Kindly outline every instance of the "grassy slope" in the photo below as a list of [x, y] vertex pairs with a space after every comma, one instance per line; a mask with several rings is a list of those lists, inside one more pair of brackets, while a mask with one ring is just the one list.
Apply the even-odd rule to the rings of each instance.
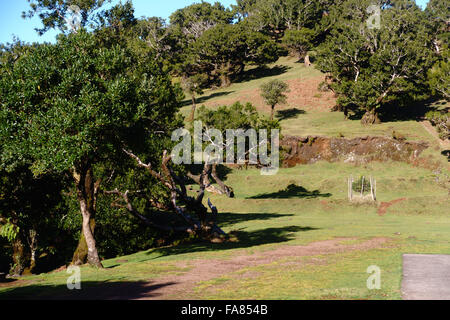
[[[284, 134], [312, 134], [333, 136], [390, 135], [393, 129], [410, 139], [427, 141], [432, 146], [423, 154], [442, 166], [440, 173], [428, 165], [417, 167], [402, 163], [374, 163], [363, 166], [339, 163], [324, 163], [281, 170], [275, 177], [261, 176], [257, 169], [237, 170], [228, 175], [227, 183], [235, 189], [236, 199], [211, 196], [220, 211], [220, 224], [227, 231], [234, 231], [238, 236], [239, 242], [223, 244], [197, 244], [152, 250], [105, 261], [106, 270], [82, 269], [83, 289], [100, 285], [112, 288], [116, 281], [146, 281], [170, 274], [180, 274], [190, 268], [182, 265], [195, 259], [229, 259], [237, 255], [270, 250], [283, 245], [301, 245], [337, 237], [356, 237], [356, 242], [377, 237], [393, 238], [391, 245], [368, 250], [301, 258], [284, 258], [269, 264], [250, 267], [199, 284], [195, 291], [173, 298], [246, 299], [401, 299], [401, 257], [403, 253], [450, 253], [450, 228], [448, 188], [445, 184], [448, 165], [440, 154], [438, 142], [415, 121], [395, 122], [369, 127], [362, 127], [357, 120], [347, 122], [340, 113], [331, 113], [310, 103], [315, 99], [295, 100], [302, 83], [320, 82], [322, 76], [315, 69], [306, 69], [292, 60], [284, 59], [278, 63], [291, 67], [284, 73], [273, 76], [299, 85], [295, 91], [290, 93], [289, 101], [300, 102], [283, 106], [279, 110], [295, 108], [307, 112], [282, 122]], [[65, 286], [68, 275], [63, 272], [23, 278], [25, 282], [15, 283], [19, 288], [0, 286], [0, 298], [52, 296], [69, 297], [78, 293], [69, 293]], [[376, 176], [379, 202], [386, 202], [401, 198], [407, 199], [389, 208], [384, 216], [377, 215], [377, 207], [369, 205], [350, 205], [346, 200], [346, 179], [351, 174], [357, 176], [363, 174]], [[205, 93], [202, 102], [212, 107], [253, 96], [261, 83], [267, 81], [268, 77], [233, 85], [229, 88]], [[378, 265], [382, 271], [382, 290], [371, 291], [366, 288], [367, 268], [371, 265]], [[293, 183], [311, 192], [305, 197], [294, 193], [283, 199], [280, 192]], [[317, 91], [311, 91], [305, 94], [326, 101]], [[255, 99], [258, 109], [268, 112], [262, 102]], [[188, 114], [190, 107], [186, 105], [181, 112]], [[289, 267], [286, 262], [296, 262]]]

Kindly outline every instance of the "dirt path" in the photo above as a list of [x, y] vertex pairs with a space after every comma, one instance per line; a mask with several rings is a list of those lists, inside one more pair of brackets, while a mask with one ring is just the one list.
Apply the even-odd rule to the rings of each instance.
[[449, 150], [450, 148], [450, 141], [448, 140], [441, 140], [439, 137], [439, 135], [436, 130], [433, 126], [429, 121], [422, 121], [421, 123], [422, 125], [428, 133], [430, 133], [439, 143], [440, 147], [444, 149], [445, 150]]
[[297, 257], [334, 254], [360, 250], [367, 250], [380, 247], [391, 240], [387, 238], [376, 238], [355, 244], [343, 244], [342, 241], [355, 240], [355, 238], [339, 238], [331, 240], [315, 242], [305, 246], [283, 246], [271, 251], [263, 252], [250, 255], [240, 255], [227, 260], [212, 259], [208, 260], [195, 260], [179, 264], [180, 267], [188, 267], [192, 269], [180, 275], [173, 275], [157, 279], [143, 286], [140, 283], [139, 295], [133, 294], [133, 287], [128, 288], [130, 292], [126, 287], [122, 288], [121, 293], [112, 299], [151, 300], [156, 300], [177, 299], [181, 300], [193, 298], [192, 291], [199, 282], [211, 280], [237, 271], [245, 268], [272, 263], [286, 257]]

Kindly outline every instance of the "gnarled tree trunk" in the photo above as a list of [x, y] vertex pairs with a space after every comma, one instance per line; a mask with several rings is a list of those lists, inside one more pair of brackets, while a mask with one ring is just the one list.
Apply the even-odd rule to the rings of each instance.
[[229, 87], [231, 84], [231, 80], [229, 75], [227, 75], [229, 74], [225, 72], [221, 74], [220, 79], [221, 83], [221, 87], [224, 88]]
[[371, 110], [367, 110], [363, 117], [362, 116], [361, 123], [364, 125], [370, 125], [377, 124], [381, 123], [381, 122], [378, 116], [378, 111], [377, 113], [376, 109], [369, 109]]
[[[148, 225], [162, 230], [179, 231], [183, 231], [209, 239], [223, 240], [226, 236], [225, 232], [218, 227], [216, 223], [218, 211], [208, 198], [208, 205], [211, 210], [211, 215], [208, 214], [208, 209], [203, 205], [202, 201], [204, 197], [206, 188], [209, 183], [208, 175], [210, 174], [212, 166], [205, 163], [202, 174], [198, 178], [200, 189], [196, 197], [189, 196], [183, 179], [177, 176], [169, 164], [171, 158], [165, 150], [161, 166], [162, 172], [158, 172], [153, 169], [151, 163], [146, 164], [137, 156], [130, 151], [123, 149], [124, 152], [137, 162], [138, 166], [144, 168], [155, 178], [170, 191], [170, 210], [178, 214], [185, 221], [186, 226], [179, 228], [174, 228], [169, 225], [165, 226], [157, 225], [135, 210], [128, 196], [130, 191], [122, 192], [118, 190], [110, 191], [102, 191], [106, 194], [118, 195], [125, 205], [121, 205], [116, 201], [112, 204], [116, 207], [126, 208], [130, 213]], [[155, 198], [153, 203], [156, 203]], [[179, 202], [183, 203], [180, 206]], [[193, 176], [196, 181], [197, 179]]]
[[29, 261], [29, 257], [27, 253], [26, 247], [21, 235], [17, 235], [13, 242], [13, 265], [9, 273], [13, 276], [21, 276], [26, 268], [26, 266]]
[[232, 69], [232, 67], [230, 62], [226, 62], [228, 63], [223, 63], [220, 68], [219, 75], [220, 73], [220, 78], [221, 86], [222, 88], [227, 87], [229, 87], [231, 84], [231, 80], [230, 73]]
[[[88, 249], [85, 236], [84, 235], [83, 228], [82, 226], [78, 245], [74, 253], [71, 264], [77, 266], [83, 265], [87, 263], [88, 261]], [[90, 222], [90, 226], [93, 234], [94, 234], [95, 228], [95, 219], [91, 218]]]
[[86, 263], [99, 268], [103, 268], [99, 257], [93, 232], [93, 228], [95, 225], [95, 209], [96, 187], [94, 183], [93, 171], [92, 166], [88, 163], [84, 163], [74, 175], [76, 183], [77, 193], [78, 200], [80, 204], [80, 209], [82, 216], [82, 234], [79, 245], [74, 255], [72, 263], [78, 265]]

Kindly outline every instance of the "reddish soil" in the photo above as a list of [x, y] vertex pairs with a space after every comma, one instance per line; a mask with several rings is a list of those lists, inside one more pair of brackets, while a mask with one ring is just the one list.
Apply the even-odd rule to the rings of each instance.
[[320, 200], [321, 205], [322, 205], [324, 210], [328, 211], [332, 209], [328, 202], [326, 200], [322, 200], [321, 202]]
[[[283, 110], [295, 108], [302, 110], [313, 110], [329, 111], [336, 103], [336, 99], [332, 92], [320, 92], [318, 89], [319, 84], [325, 80], [323, 76], [305, 79], [297, 79], [285, 81], [289, 84], [290, 91], [287, 95], [288, 97], [287, 104], [283, 105], [277, 106], [276, 110]], [[229, 105], [239, 101], [243, 103], [250, 102], [256, 107], [258, 111], [262, 111], [269, 112], [269, 108], [261, 97], [259, 88], [241, 91], [239, 97], [229, 98], [215, 99], [214, 102], [206, 102], [204, 106], [211, 107], [215, 107], [225, 105]]]
[[387, 209], [392, 206], [403, 201], [408, 200], [405, 198], [400, 198], [402, 199], [398, 199], [388, 202], [382, 202], [378, 210], [378, 215], [383, 216], [387, 213]]
[[283, 167], [293, 167], [299, 164], [312, 164], [321, 160], [332, 162], [342, 161], [361, 164], [373, 161], [386, 161], [391, 160], [395, 161], [410, 162], [415, 161], [424, 150], [430, 146], [424, 142], [401, 141], [384, 137], [364, 137], [351, 139], [339, 138], [332, 138], [316, 136], [303, 137], [287, 136], [281, 141], [281, 145], [286, 152], [286, 155], [283, 162]]

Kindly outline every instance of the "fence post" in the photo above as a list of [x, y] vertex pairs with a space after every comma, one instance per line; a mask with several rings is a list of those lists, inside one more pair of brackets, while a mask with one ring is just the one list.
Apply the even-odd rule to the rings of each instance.
[[365, 178], [363, 175], [362, 179], [361, 194], [361, 199], [363, 197], [364, 193], [364, 186]]

